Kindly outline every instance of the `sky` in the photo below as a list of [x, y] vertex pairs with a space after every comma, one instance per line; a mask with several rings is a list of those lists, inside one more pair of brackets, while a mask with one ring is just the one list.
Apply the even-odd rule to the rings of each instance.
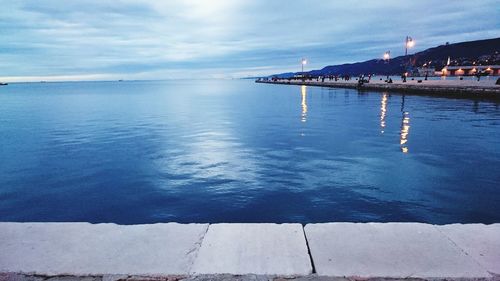
[[367, 0], [340, 1], [246, 0], [137, 0], [87, 0], [0, 0], [0, 81], [68, 81], [81, 80], [150, 79], [237, 78], [272, 74], [300, 70], [300, 58], [308, 58], [306, 69], [319, 69], [327, 65], [361, 61], [381, 57], [385, 51], [390, 51], [392, 56], [404, 55], [404, 39], [408, 35], [414, 38], [416, 45], [410, 52], [416, 52], [441, 44], [500, 37], [500, 6], [498, 0], [426, 0], [412, 1], [390, 0], [379, 1]]

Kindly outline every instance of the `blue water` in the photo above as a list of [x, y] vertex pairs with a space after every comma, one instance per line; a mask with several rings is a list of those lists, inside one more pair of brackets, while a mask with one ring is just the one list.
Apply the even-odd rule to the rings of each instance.
[[122, 82], [42, 83], [11, 84], [0, 88], [0, 221], [69, 221], [112, 222], [124, 224], [163, 222], [244, 222], [415, 221], [433, 223], [500, 222], [500, 111], [498, 102], [464, 99], [456, 99], [340, 89], [260, 84], [247, 80], [219, 81], [194, 81]]

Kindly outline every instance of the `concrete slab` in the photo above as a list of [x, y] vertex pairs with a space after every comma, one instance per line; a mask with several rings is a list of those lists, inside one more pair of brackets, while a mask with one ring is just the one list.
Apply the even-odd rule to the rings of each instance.
[[500, 274], [500, 224], [485, 225], [483, 224], [454, 224], [450, 225], [438, 226], [435, 227], [446, 236], [461, 249], [475, 260], [488, 271], [496, 274]]
[[319, 275], [333, 276], [384, 277], [404, 278], [408, 277], [431, 278], [464, 278], [491, 277], [491, 275], [476, 262], [457, 247], [432, 225], [415, 223], [329, 223], [325, 224], [309, 224], [304, 227], [314, 265]]
[[210, 225], [192, 269], [193, 274], [265, 274], [290, 276], [297, 275], [306, 275], [312, 273], [312, 269], [302, 226], [298, 224], [213, 224]]
[[137, 275], [158, 274], [187, 274], [191, 266], [202, 239], [208, 228], [208, 224], [175, 224], [177, 223], [126, 226], [109, 224], [69, 223], [0, 223], [0, 272], [22, 272], [51, 275], [62, 274], [74, 275], [109, 274], [133, 274]]
[[[283, 277], [271, 275], [235, 275], [227, 274], [205, 275], [181, 276], [145, 276], [123, 275], [116, 276], [114, 275], [88, 276], [52, 276], [30, 275], [15, 273], [0, 273], [0, 281], [354, 281], [346, 278], [325, 277], [314, 275], [291, 277]], [[390, 280], [376, 279], [372, 281], [397, 281], [392, 279]], [[420, 279], [413, 280], [409, 279], [405, 279], [404, 281], [425, 281]]]

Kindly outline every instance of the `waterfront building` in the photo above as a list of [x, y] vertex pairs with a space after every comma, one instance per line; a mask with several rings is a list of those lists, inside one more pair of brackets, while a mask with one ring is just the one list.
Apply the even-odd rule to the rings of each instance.
[[483, 73], [489, 75], [496, 75], [496, 76], [500, 75], [500, 65], [491, 65], [479, 66], [473, 65], [469, 65], [467, 66], [445, 66], [442, 70], [440, 74], [444, 76], [459, 76], [476, 75], [478, 72]]

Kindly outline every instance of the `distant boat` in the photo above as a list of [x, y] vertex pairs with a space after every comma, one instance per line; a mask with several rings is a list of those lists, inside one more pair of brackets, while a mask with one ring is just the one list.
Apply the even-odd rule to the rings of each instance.
[[0, 86], [4, 86], [9, 84], [7, 83], [0, 82]]

